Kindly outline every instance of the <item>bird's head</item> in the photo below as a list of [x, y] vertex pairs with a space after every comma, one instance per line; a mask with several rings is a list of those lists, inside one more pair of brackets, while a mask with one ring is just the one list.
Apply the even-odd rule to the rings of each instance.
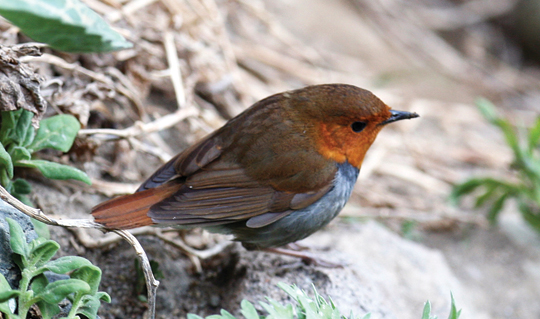
[[308, 87], [288, 93], [290, 99], [294, 104], [294, 114], [299, 118], [301, 123], [310, 123], [305, 126], [305, 131], [313, 137], [317, 151], [326, 158], [341, 163], [348, 161], [351, 165], [360, 168], [366, 153], [380, 131], [386, 124], [405, 119], [417, 118], [419, 114], [402, 111], [394, 111], [369, 91], [351, 85], [339, 84], [327, 84]]

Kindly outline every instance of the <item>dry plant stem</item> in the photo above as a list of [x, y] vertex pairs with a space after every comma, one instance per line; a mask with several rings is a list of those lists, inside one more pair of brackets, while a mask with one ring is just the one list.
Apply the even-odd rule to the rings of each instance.
[[269, 48], [255, 45], [246, 44], [242, 43], [234, 46], [235, 53], [240, 60], [247, 58], [255, 59], [282, 72], [298, 78], [307, 84], [315, 84], [319, 82], [323, 74], [322, 70], [309, 65], [302, 61], [285, 55]]
[[316, 65], [323, 63], [325, 60], [318, 51], [309, 46], [306, 45], [289, 32], [284, 26], [280, 24], [274, 16], [262, 5], [253, 1], [247, 0], [237, 0], [237, 2], [242, 4], [253, 16], [267, 26], [269, 33], [291, 50], [297, 55], [304, 59], [311, 64]]
[[170, 160], [172, 156], [166, 152], [165, 152], [159, 147], [155, 147], [145, 144], [134, 138], [128, 138], [128, 140], [131, 145], [133, 149], [142, 151], [152, 155], [160, 159], [161, 162], [165, 163], [169, 160]]
[[105, 84], [116, 89], [119, 93], [125, 96], [134, 103], [134, 104], [138, 109], [142, 109], [140, 98], [136, 97], [129, 89], [123, 86], [113, 82], [111, 79], [100, 73], [95, 72], [85, 68], [75, 63], [69, 63], [60, 57], [45, 53], [39, 57], [25, 56], [20, 58], [20, 62], [41, 62], [50, 64], [58, 67], [85, 75], [91, 79]]
[[129, 138], [147, 134], [163, 130], [171, 127], [183, 120], [189, 117], [198, 115], [199, 114], [198, 110], [193, 107], [180, 109], [174, 113], [166, 115], [160, 118], [148, 123], [137, 122], [132, 126], [128, 128], [119, 130], [115, 129], [81, 129], [78, 134], [79, 136], [92, 135], [106, 135], [102, 139], [109, 140], [107, 139]]
[[120, 195], [130, 194], [134, 193], [139, 186], [139, 183], [119, 183], [107, 181], [96, 179], [92, 179], [92, 189], [99, 193], [109, 197], [112, 197]]
[[[195, 266], [197, 272], [202, 272], [202, 267], [199, 259], [206, 259], [214, 256], [222, 252], [224, 249], [233, 244], [231, 241], [224, 241], [208, 249], [200, 250], [195, 249], [189, 246], [182, 241], [171, 237], [164, 233], [160, 229], [152, 227], [144, 227], [136, 229], [130, 231], [131, 235], [137, 236], [140, 235], [147, 235], [154, 236], [162, 240], [166, 243], [174, 247], [183, 251], [188, 256]], [[116, 236], [106, 236], [96, 240], [81, 229], [73, 229], [72, 231], [85, 248], [99, 248], [108, 246], [118, 242], [121, 239]]]
[[171, 30], [167, 30], [164, 35], [164, 44], [166, 52], [167, 60], [169, 66], [171, 79], [172, 81], [176, 96], [178, 107], [180, 109], [184, 108], [186, 104], [186, 99], [182, 77], [179, 60], [176, 47], [174, 40], [174, 35]]
[[123, 230], [115, 230], [107, 229], [102, 225], [86, 219], [74, 219], [56, 220], [51, 218], [46, 215], [39, 209], [33, 208], [24, 204], [10, 194], [0, 185], [0, 198], [7, 203], [11, 205], [23, 213], [46, 224], [56, 226], [99, 229], [104, 232], [112, 231], [114, 232], [123, 238], [135, 249], [136, 253], [140, 260], [143, 267], [148, 294], [148, 306], [149, 310], [148, 314], [148, 318], [155, 319], [156, 293], [159, 282], [154, 278], [148, 258], [144, 250], [136, 238], [128, 232]]
[[157, 1], [155, 0], [134, 0], [136, 1], [131, 1], [128, 3], [122, 6], [121, 10], [116, 10], [107, 14], [104, 11], [104, 14], [106, 14], [106, 18], [111, 22], [115, 22], [119, 20], [124, 16], [129, 16], [131, 15], [138, 10], [155, 2]]
[[[120, 130], [112, 129], [83, 129], [79, 131], [78, 136], [93, 135], [105, 135], [104, 139], [131, 138], [163, 130], [173, 126], [185, 119], [192, 116], [197, 116], [200, 112], [194, 107], [186, 107], [187, 103], [178, 55], [174, 41], [174, 34], [170, 31], [166, 31], [164, 37], [164, 43], [170, 70], [169, 74], [171, 78], [175, 92], [178, 106], [178, 110], [174, 113], [167, 115], [148, 123], [137, 122], [132, 126], [128, 128]], [[163, 153], [158, 157], [162, 158]]]
[[136, 253], [140, 260], [143, 268], [143, 272], [145, 275], [146, 286], [148, 291], [148, 313], [147, 318], [154, 319], [155, 317], [155, 309], [156, 303], [157, 289], [159, 285], [159, 281], [154, 278], [149, 260], [143, 248], [139, 242], [136, 237], [127, 231], [123, 230], [111, 230], [123, 238], [135, 249]]
[[227, 247], [233, 244], [231, 241], [224, 241], [208, 249], [204, 250], [198, 250], [191, 247], [186, 244], [182, 241], [173, 239], [166, 235], [162, 232], [158, 230], [153, 234], [157, 237], [169, 244], [184, 251], [189, 254], [197, 257], [201, 259], [206, 259], [216, 255], [223, 251]]

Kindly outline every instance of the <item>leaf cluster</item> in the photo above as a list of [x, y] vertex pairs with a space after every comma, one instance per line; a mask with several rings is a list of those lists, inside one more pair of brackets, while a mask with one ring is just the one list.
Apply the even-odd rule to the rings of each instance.
[[56, 0], [52, 1], [38, 0], [18, 0], [16, 1], [0, 1], [0, 14], [19, 28], [28, 36], [36, 41], [47, 43], [53, 48], [61, 51], [86, 53], [95, 52], [105, 52], [129, 48], [133, 46], [124, 37], [114, 30], [95, 12], [79, 0]]
[[463, 196], [477, 191], [481, 192], [476, 197], [475, 208], [489, 206], [488, 218], [492, 223], [496, 222], [506, 200], [513, 198], [517, 200], [519, 209], [524, 219], [536, 230], [540, 233], [540, 116], [536, 119], [535, 124], [529, 129], [518, 129], [507, 120], [498, 115], [493, 104], [487, 100], [481, 99], [477, 101], [477, 105], [484, 117], [491, 123], [500, 129], [504, 136], [507, 144], [513, 152], [514, 158], [511, 167], [515, 170], [518, 183], [490, 177], [472, 178], [455, 186], [450, 196], [451, 201], [457, 204]]
[[[453, 296], [451, 293], [451, 304], [450, 313], [448, 317], [448, 319], [459, 319], [459, 318], [461, 314], [461, 310], [457, 310], [457, 308], [455, 305], [455, 301]], [[438, 319], [438, 317], [436, 316], [432, 316], [431, 313], [431, 304], [428, 300], [425, 304], [423, 311], [422, 318], [423, 319]]]
[[75, 179], [90, 184], [90, 179], [85, 173], [75, 168], [57, 163], [43, 160], [34, 159], [32, 155], [36, 152], [45, 149], [53, 149], [66, 152], [70, 149], [81, 126], [76, 118], [70, 115], [57, 115], [40, 121], [40, 127], [37, 131], [31, 124], [33, 113], [20, 109], [16, 111], [7, 111], [1, 112], [0, 142], [0, 184], [14, 196], [26, 204], [30, 204], [26, 195], [31, 192], [31, 186], [27, 181], [20, 179], [13, 180], [15, 167], [24, 167], [37, 168], [46, 178], [63, 180], [68, 179]]
[[[354, 319], [358, 318], [365, 319], [370, 319], [371, 314], [369, 313], [361, 317], [357, 317], [351, 312], [348, 317], [342, 315], [332, 300], [328, 301], [321, 296], [313, 286], [314, 298], [310, 298], [305, 291], [293, 286], [282, 283], [278, 283], [278, 287], [285, 291], [295, 301], [296, 305], [289, 304], [283, 305], [270, 298], [266, 298], [268, 302], [258, 302], [268, 314], [267, 316], [260, 316], [252, 303], [246, 300], [241, 301], [241, 312], [245, 319]], [[220, 315], [212, 315], [205, 318], [192, 314], [188, 314], [187, 319], [238, 319], [226, 310], [221, 310]], [[425, 305], [423, 312], [422, 319], [437, 319], [437, 316], [431, 316], [431, 305], [428, 300]], [[448, 319], [458, 319], [462, 310], [457, 311], [453, 296], [452, 297], [451, 310]]]
[[[0, 274], [0, 313], [4, 313], [8, 319], [15, 319], [26, 318], [30, 307], [36, 303], [44, 319], [49, 319], [60, 313], [58, 303], [66, 298], [71, 302], [72, 307], [67, 317], [61, 318], [79, 318], [78, 314], [90, 318], [95, 318], [101, 301], [110, 302], [110, 297], [107, 293], [98, 291], [101, 278], [101, 270], [84, 258], [76, 256], [67, 256], [51, 260], [60, 247], [56, 242], [39, 237], [28, 244], [25, 239], [22, 229], [18, 223], [7, 217], [10, 230], [10, 243], [13, 254], [13, 259], [21, 270], [22, 278], [19, 284], [19, 289], [11, 289], [4, 276]], [[69, 274], [70, 278], [56, 281], [50, 283], [44, 274], [45, 270], [58, 274]], [[16, 298], [18, 302], [18, 313], [16, 315], [8, 303]]]

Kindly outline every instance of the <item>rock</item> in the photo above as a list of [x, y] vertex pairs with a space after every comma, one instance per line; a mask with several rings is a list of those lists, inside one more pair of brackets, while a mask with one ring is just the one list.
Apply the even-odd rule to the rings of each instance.
[[38, 237], [37, 236], [30, 218], [26, 215], [0, 199], [0, 272], [7, 280], [11, 287], [17, 287], [20, 279], [20, 271], [17, 265], [12, 260], [12, 252], [9, 240], [10, 237], [9, 232], [9, 226], [5, 218], [10, 218], [16, 221], [21, 226], [26, 237], [27, 242], [29, 242]]
[[[344, 268], [330, 269], [306, 266], [299, 263], [295, 266], [288, 267], [278, 260], [285, 258], [256, 252], [242, 252], [241, 262], [247, 269], [245, 278], [239, 283], [242, 287], [234, 303], [226, 305], [226, 310], [237, 311], [240, 300], [245, 298], [256, 304], [260, 301], [265, 301], [265, 295], [278, 300], [284, 300], [285, 293], [275, 286], [279, 282], [294, 284], [307, 291], [312, 296], [312, 284], [322, 296], [333, 300], [343, 314], [348, 316], [351, 311], [358, 317], [370, 312], [373, 318], [384, 318], [417, 319], [421, 317], [424, 304], [429, 299], [432, 305], [432, 314], [442, 317], [448, 316], [450, 309], [450, 291], [454, 294], [457, 307], [466, 309], [467, 317], [476, 318], [490, 318], [487, 314], [477, 312], [469, 301], [472, 296], [465, 290], [448, 265], [444, 257], [440, 252], [402, 238], [373, 221], [368, 223], [347, 225], [334, 223], [327, 230], [317, 233], [303, 242], [318, 256], [329, 261], [344, 263]], [[332, 247], [324, 252], [315, 248]], [[294, 266], [295, 259], [289, 259]]]

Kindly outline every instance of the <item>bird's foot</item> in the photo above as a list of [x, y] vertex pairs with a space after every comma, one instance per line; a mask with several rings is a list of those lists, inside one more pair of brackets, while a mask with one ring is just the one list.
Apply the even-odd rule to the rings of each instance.
[[263, 250], [265, 251], [283, 255], [300, 258], [305, 264], [309, 265], [313, 265], [325, 268], [344, 268], [343, 264], [332, 262], [319, 258], [308, 252], [302, 252], [289, 249], [288, 244], [286, 248], [267, 248]]
[[295, 251], [304, 251], [309, 250], [311, 249], [307, 246], [302, 245], [297, 243], [298, 242], [292, 242], [294, 243], [290, 243], [282, 247], [288, 250]]

